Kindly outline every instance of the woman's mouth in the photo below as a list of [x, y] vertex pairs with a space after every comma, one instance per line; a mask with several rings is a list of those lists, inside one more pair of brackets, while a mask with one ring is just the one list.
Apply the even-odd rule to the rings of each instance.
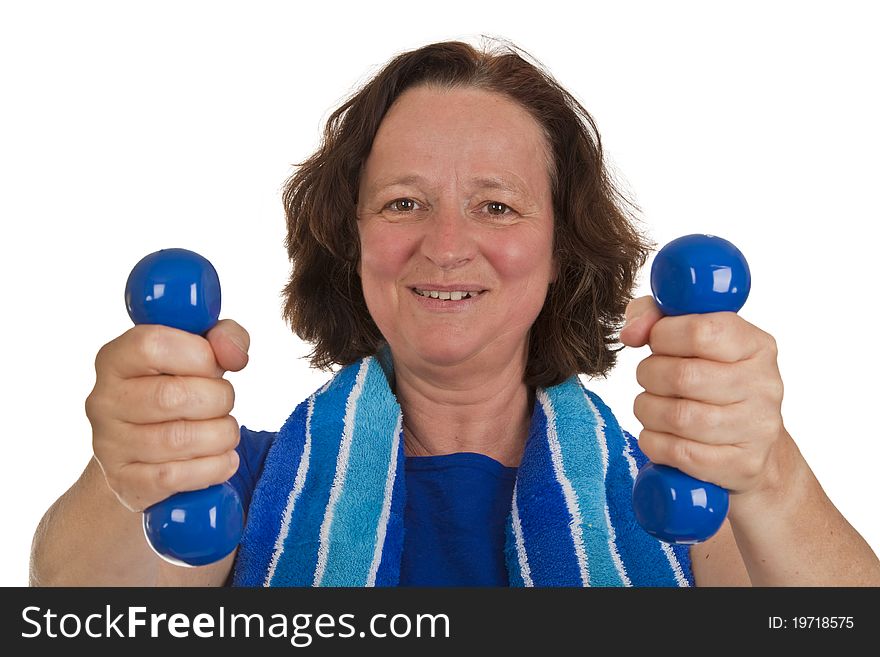
[[446, 291], [411, 288], [414, 297], [419, 306], [427, 310], [444, 311], [459, 311], [468, 309], [481, 300], [487, 294], [487, 290], [476, 291], [462, 290], [454, 290]]
[[485, 292], [485, 290], [477, 292], [465, 291], [453, 291], [421, 290], [417, 288], [413, 288], [413, 291], [417, 294], [423, 297], [443, 300], [458, 301], [477, 296]]

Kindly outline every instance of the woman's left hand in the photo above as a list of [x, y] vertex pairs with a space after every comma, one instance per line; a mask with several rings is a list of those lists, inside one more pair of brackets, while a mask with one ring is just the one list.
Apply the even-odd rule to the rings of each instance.
[[664, 317], [651, 296], [634, 299], [626, 308], [627, 323], [620, 335], [620, 342], [631, 347], [649, 346], [652, 352], [637, 368], [637, 381], [646, 390], [635, 398], [634, 413], [645, 429], [639, 435], [639, 447], [652, 462], [671, 466], [699, 479], [715, 483], [734, 493], [748, 493], [778, 486], [780, 469], [774, 461], [777, 450], [789, 437], [784, 427], [781, 412], [783, 385], [777, 363], [777, 346], [773, 337], [732, 312], [722, 312]]

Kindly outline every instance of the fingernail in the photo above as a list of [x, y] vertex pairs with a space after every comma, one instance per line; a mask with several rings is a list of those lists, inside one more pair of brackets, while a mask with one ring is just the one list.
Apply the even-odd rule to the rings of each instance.
[[627, 318], [623, 328], [624, 329], [634, 324], [642, 315], [643, 314], [637, 314], [628, 318]]
[[247, 354], [247, 349], [241, 337], [236, 335], [230, 334], [229, 338], [235, 345], [243, 354]]

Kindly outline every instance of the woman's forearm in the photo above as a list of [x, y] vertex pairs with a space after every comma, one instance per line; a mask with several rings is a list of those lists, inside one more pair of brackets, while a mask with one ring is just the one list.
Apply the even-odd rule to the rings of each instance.
[[156, 584], [161, 560], [149, 548], [143, 533], [141, 514], [135, 513], [122, 506], [107, 485], [98, 463], [92, 459], [77, 482], [53, 504], [43, 517], [35, 533], [31, 551], [30, 582], [31, 586], [151, 586]]
[[754, 586], [880, 586], [880, 561], [860, 534], [855, 530], [830, 501], [789, 434], [785, 433], [778, 443], [778, 450], [771, 467], [775, 468], [774, 485], [763, 490], [741, 495], [732, 494], [729, 518], [737, 544]]

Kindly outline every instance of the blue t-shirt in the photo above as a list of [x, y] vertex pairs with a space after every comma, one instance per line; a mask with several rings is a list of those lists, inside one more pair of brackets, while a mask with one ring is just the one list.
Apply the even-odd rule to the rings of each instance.
[[[405, 457], [406, 489], [405, 528], [399, 586], [509, 586], [504, 558], [505, 526], [511, 505], [517, 468], [507, 467], [485, 455], [473, 453], [457, 453], [448, 455], [425, 457]], [[247, 510], [267, 453], [276, 435], [272, 432], [255, 432], [241, 426], [241, 440], [237, 449], [240, 457], [240, 468], [229, 482], [235, 487]]]

